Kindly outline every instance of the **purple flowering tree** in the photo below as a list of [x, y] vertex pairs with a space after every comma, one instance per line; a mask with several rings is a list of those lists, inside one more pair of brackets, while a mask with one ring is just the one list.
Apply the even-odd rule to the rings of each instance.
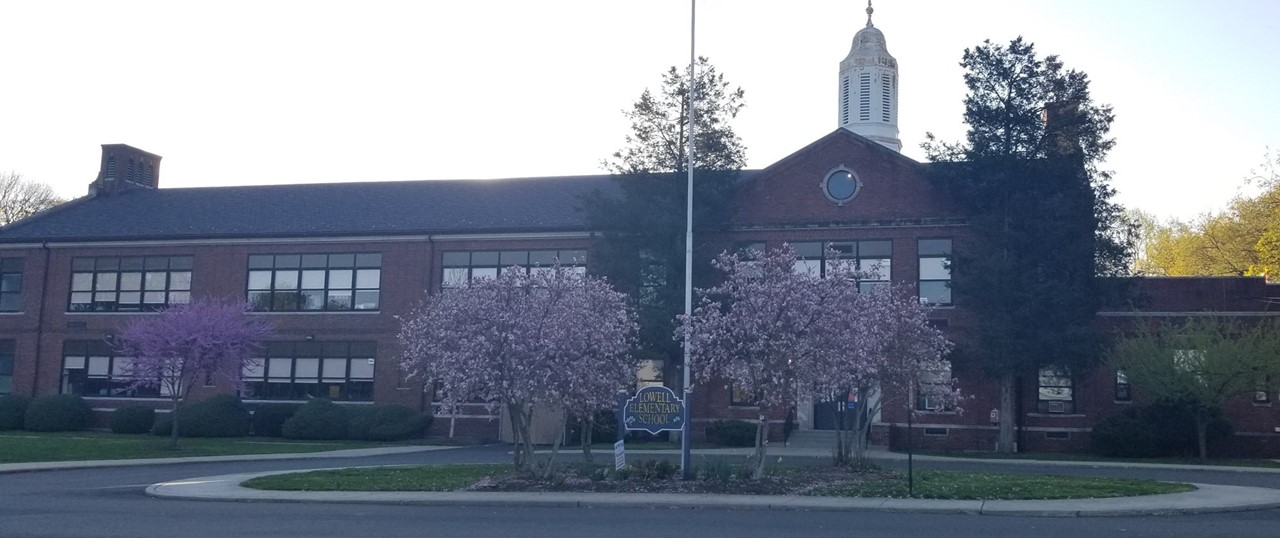
[[251, 361], [259, 342], [273, 334], [271, 324], [265, 318], [247, 315], [248, 306], [241, 302], [202, 298], [186, 304], [173, 305], [153, 315], [140, 316], [129, 321], [120, 334], [119, 352], [133, 357], [125, 365], [123, 372], [137, 386], [157, 387], [171, 399], [172, 428], [168, 447], [176, 449], [179, 432], [178, 406], [197, 382], [203, 383], [209, 380], [222, 379], [237, 389], [241, 386], [243, 370]]
[[795, 271], [795, 250], [786, 247], [766, 253], [754, 253], [746, 259], [726, 253], [718, 257], [714, 264], [727, 275], [721, 283], [711, 288], [698, 290], [703, 299], [690, 317], [682, 317], [681, 331], [686, 331], [690, 339], [693, 372], [701, 383], [719, 379], [750, 395], [751, 401], [759, 410], [752, 476], [756, 478], [763, 476], [766, 459], [769, 416], [789, 408], [796, 401], [797, 387], [808, 387], [822, 374], [817, 367], [829, 361], [823, 357], [831, 351], [827, 341], [830, 331], [829, 314], [841, 296], [825, 292], [828, 284], [815, 274]]
[[613, 404], [616, 391], [634, 387], [635, 367], [631, 354], [637, 326], [623, 294], [613, 290], [604, 280], [576, 273], [557, 266], [525, 272], [517, 267], [504, 271], [495, 279], [479, 279], [465, 288], [448, 290], [427, 298], [420, 308], [401, 318], [402, 367], [410, 377], [438, 382], [442, 411], [455, 413], [460, 403], [483, 400], [491, 409], [504, 408], [511, 421], [515, 468], [549, 474], [561, 442], [557, 435], [551, 458], [536, 469], [530, 427], [535, 407], [565, 411], [558, 431], [562, 431], [567, 414], [586, 415]]

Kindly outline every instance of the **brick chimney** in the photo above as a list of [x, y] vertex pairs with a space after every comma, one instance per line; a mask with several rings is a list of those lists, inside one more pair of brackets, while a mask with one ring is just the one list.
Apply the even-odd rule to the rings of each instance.
[[117, 192], [132, 188], [157, 188], [160, 164], [162, 157], [124, 144], [103, 144], [99, 175], [89, 187], [89, 194], [93, 196]]

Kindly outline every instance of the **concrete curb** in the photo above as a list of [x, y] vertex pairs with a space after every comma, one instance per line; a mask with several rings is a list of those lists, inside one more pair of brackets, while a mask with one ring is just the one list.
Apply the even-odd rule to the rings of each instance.
[[320, 452], [210, 456], [138, 459], [41, 462], [0, 464], [0, 474], [78, 469], [164, 465], [193, 463], [248, 461], [268, 461], [359, 457], [412, 453], [459, 448], [451, 446], [405, 446], [340, 450]]
[[303, 492], [259, 490], [241, 487], [241, 483], [254, 477], [292, 473], [296, 470], [214, 476], [154, 484], [146, 488], [146, 494], [155, 498], [206, 501], [257, 502], [286, 502], [444, 506], [496, 506], [606, 508], [667, 508], [745, 510], [801, 510], [988, 515], [1035, 517], [1088, 517], [1162, 515], [1280, 509], [1280, 490], [1235, 486], [1194, 484], [1198, 489], [1192, 492], [1138, 497], [1049, 501], [1024, 500], [1014, 501], [959, 501], [916, 499], [860, 498], [751, 495], [688, 494], [569, 493], [549, 492], [524, 493], [512, 492]]

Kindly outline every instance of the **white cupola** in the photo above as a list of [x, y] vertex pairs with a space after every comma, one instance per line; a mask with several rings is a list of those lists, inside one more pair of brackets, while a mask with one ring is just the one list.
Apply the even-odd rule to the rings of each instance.
[[898, 137], [898, 75], [897, 62], [888, 52], [884, 34], [872, 24], [871, 16], [874, 11], [869, 0], [866, 12], [868, 16], [866, 26], [855, 34], [850, 52], [840, 65], [838, 101], [839, 125], [894, 150], [900, 152], [902, 145]]

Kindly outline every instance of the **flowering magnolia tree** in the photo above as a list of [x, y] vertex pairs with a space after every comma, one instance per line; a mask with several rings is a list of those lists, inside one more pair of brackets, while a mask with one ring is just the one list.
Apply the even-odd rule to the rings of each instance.
[[[862, 400], [853, 413], [851, 426], [841, 416], [837, 423], [837, 436], [834, 454], [836, 464], [864, 465], [871, 420], [887, 405], [903, 405], [911, 412], [915, 412], [915, 399], [926, 398], [934, 406], [959, 409], [960, 394], [950, 374], [950, 363], [945, 358], [952, 346], [942, 333], [928, 323], [928, 307], [922, 306], [910, 286], [880, 288], [864, 293], [845, 294], [845, 299], [835, 304], [824, 323], [830, 324], [829, 344], [833, 352], [820, 356], [825, 362], [813, 386], [821, 393], [838, 393], [853, 390]], [[833, 293], [845, 292], [848, 285], [832, 283]]]
[[[478, 400], [486, 402], [491, 409], [504, 408], [510, 418], [515, 445], [514, 464], [520, 470], [536, 470], [529, 430], [535, 405], [562, 410], [582, 417], [613, 404], [617, 391], [634, 386], [635, 366], [631, 353], [637, 326], [623, 294], [615, 291], [604, 280], [555, 267], [535, 269], [528, 275], [518, 268], [503, 271], [496, 279], [474, 280], [468, 288], [448, 290], [427, 298], [422, 307], [401, 318], [402, 367], [410, 377], [438, 382], [442, 410], [454, 413], [461, 403]], [[551, 458], [540, 469], [549, 475], [561, 439], [557, 435]]]
[[249, 306], [243, 303], [216, 299], [198, 299], [188, 303], [171, 306], [153, 315], [140, 316], [129, 321], [120, 334], [119, 352], [134, 357], [126, 362], [122, 370], [135, 386], [159, 387], [160, 391], [171, 399], [172, 423], [169, 446], [176, 449], [179, 432], [178, 406], [196, 383], [221, 379], [238, 389], [241, 385], [241, 375], [246, 365], [251, 365], [252, 357], [260, 341], [273, 333], [270, 322], [264, 318], [246, 315]]
[[[908, 398], [924, 373], [949, 367], [942, 358], [950, 346], [938, 331], [928, 326], [926, 311], [906, 290], [884, 289], [860, 294], [859, 275], [847, 261], [834, 261], [827, 269], [827, 279], [796, 268], [795, 250], [786, 246], [773, 252], [749, 254], [749, 260], [723, 253], [715, 264], [727, 274], [723, 283], [701, 291], [703, 299], [691, 318], [683, 319], [682, 329], [690, 336], [692, 366], [699, 380], [724, 380], [750, 395], [759, 410], [753, 477], [763, 477], [767, 451], [768, 417], [787, 409], [810, 390], [820, 393], [845, 393], [855, 389], [862, 397], [879, 391], [875, 410], [860, 408], [853, 432], [839, 436], [837, 451], [846, 454], [840, 463], [848, 462], [850, 446], [860, 459], [865, 455], [865, 438], [870, 418], [884, 402]], [[927, 389], [950, 404], [957, 394], [949, 381]]]
[[795, 251], [788, 246], [765, 254], [756, 252], [744, 258], [726, 253], [717, 258], [715, 266], [726, 273], [724, 281], [711, 288], [698, 290], [703, 299], [690, 317], [682, 317], [681, 330], [688, 334], [693, 372], [700, 380], [725, 380], [749, 395], [759, 410], [755, 450], [752, 461], [754, 479], [763, 476], [766, 458], [769, 415], [786, 409], [795, 403], [797, 386], [809, 386], [819, 375], [815, 367], [830, 361], [823, 356], [830, 353], [828, 316], [842, 296], [826, 292], [828, 282], [810, 273], [794, 271]]

